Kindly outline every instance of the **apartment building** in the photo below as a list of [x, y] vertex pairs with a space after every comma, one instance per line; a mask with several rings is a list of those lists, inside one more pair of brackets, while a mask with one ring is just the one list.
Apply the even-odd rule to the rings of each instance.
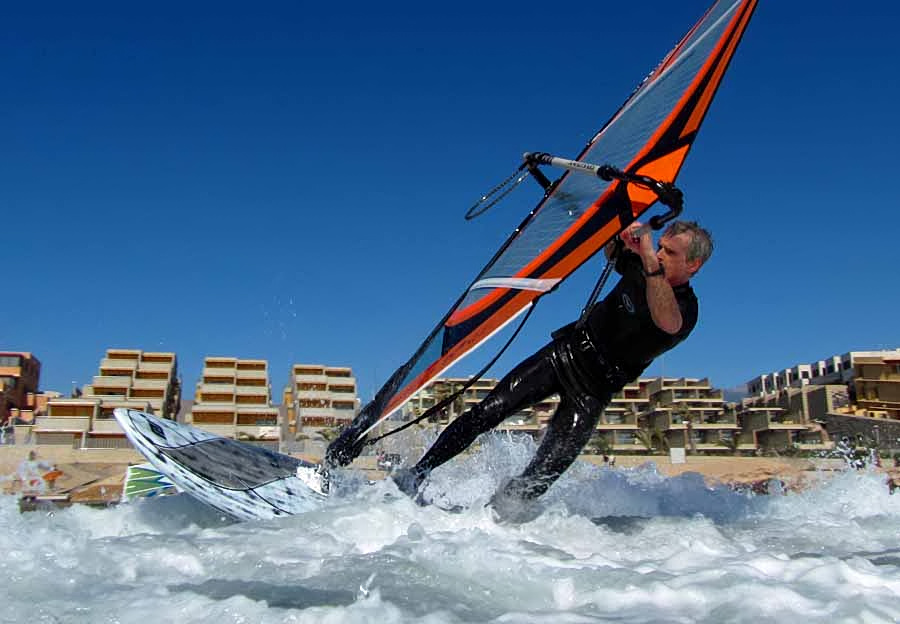
[[900, 353], [882, 353], [884, 354], [860, 356], [854, 361], [856, 405], [863, 413], [859, 415], [875, 418], [900, 419]]
[[646, 391], [649, 396], [649, 409], [639, 417], [646, 431], [659, 432], [665, 439], [665, 445], [671, 448], [687, 448], [693, 452], [700, 451], [722, 452], [731, 450], [734, 438], [740, 430], [734, 410], [726, 409], [722, 390], [713, 388], [708, 379], [659, 377], [650, 379]]
[[0, 426], [5, 427], [11, 426], [17, 421], [32, 421], [38, 392], [40, 372], [40, 362], [31, 352], [0, 351]]
[[804, 385], [853, 384], [855, 364], [858, 359], [877, 357], [900, 358], [900, 349], [877, 351], [854, 351], [832, 356], [809, 364], [799, 364], [774, 372], [761, 374], [747, 382], [748, 394], [752, 397], [773, 393], [789, 387], [800, 387]]
[[129, 448], [130, 444], [113, 416], [113, 409], [128, 408], [150, 412], [164, 418], [174, 419], [180, 399], [180, 383], [177, 376], [177, 358], [173, 352], [147, 352], [131, 349], [108, 349], [91, 384], [83, 386], [79, 397], [67, 398], [58, 397], [48, 401], [46, 415], [37, 417], [31, 432], [35, 443], [62, 445], [85, 449], [100, 448]]
[[742, 428], [742, 442], [755, 444], [758, 448], [798, 448], [806, 450], [824, 450], [832, 448], [833, 444], [821, 423], [828, 413], [846, 409], [849, 402], [848, 390], [845, 384], [821, 384], [786, 388], [760, 396], [748, 397], [743, 400], [739, 412]]
[[[455, 377], [451, 378], [437, 378], [406, 402], [399, 411], [400, 420], [408, 420], [420, 416], [439, 403], [444, 401], [458, 392], [469, 382], [470, 378]], [[441, 424], [447, 424], [468, 409], [471, 405], [476, 404], [488, 394], [498, 383], [498, 379], [488, 378], [483, 378], [478, 380], [437, 413], [429, 418], [426, 422]]]
[[[670, 446], [687, 446], [691, 443], [685, 435], [689, 432], [696, 450], [730, 450], [721, 440], [733, 438], [739, 430], [734, 412], [725, 410], [722, 391], [713, 389], [706, 379], [641, 378], [627, 385], [615, 395], [601, 414], [589, 447], [618, 452], [647, 450], [641, 432], [657, 428]], [[559, 397], [555, 395], [542, 402], [511, 415], [496, 430], [526, 433], [538, 438], [558, 406]], [[417, 417], [436, 404], [455, 393], [468, 382], [468, 378], [438, 378], [401, 408], [401, 420], [408, 420]], [[497, 379], [480, 379], [429, 421], [439, 425], [446, 425], [469, 407], [483, 399], [496, 385]]]
[[260, 359], [240, 359], [233, 357], [207, 357], [204, 361], [201, 378], [196, 385], [194, 401], [186, 420], [192, 425], [218, 435], [261, 445], [277, 451], [279, 447], [281, 437], [278, 408], [272, 405], [267, 361]]
[[284, 391], [284, 395], [288, 416], [287, 431], [292, 434], [313, 432], [348, 425], [357, 414], [360, 406], [357, 388], [357, 382], [350, 367], [328, 366], [317, 364], [294, 364], [290, 371], [290, 380]]
[[[751, 452], [766, 448], [798, 448], [808, 450], [827, 450], [834, 446], [818, 417], [847, 404], [847, 390], [845, 386], [836, 385], [789, 388], [756, 401], [745, 399], [744, 405], [726, 404], [722, 390], [712, 387], [709, 379], [656, 377], [636, 379], [615, 395], [600, 416], [593, 436], [586, 449], [596, 452], [635, 452], [662, 451], [668, 448], [684, 448], [692, 452], [722, 453]], [[468, 378], [438, 378], [400, 409], [398, 420], [406, 421], [419, 416], [442, 400], [453, 395], [468, 382]], [[552, 396], [545, 401], [508, 417], [496, 430], [526, 433], [538, 439], [559, 403], [559, 396]], [[428, 421], [440, 426], [448, 423], [486, 396], [497, 384], [497, 379], [481, 379], [474, 384]]]

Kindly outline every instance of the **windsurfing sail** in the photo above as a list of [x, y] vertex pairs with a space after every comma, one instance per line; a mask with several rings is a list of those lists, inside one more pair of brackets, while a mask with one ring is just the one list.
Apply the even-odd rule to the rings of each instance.
[[[360, 414], [351, 429], [357, 441], [404, 404], [412, 395], [484, 342], [565, 279], [658, 200], [655, 192], [639, 185], [566, 171], [493, 257], [412, 356], [390, 378]], [[577, 161], [610, 165], [632, 176], [641, 176], [673, 184], [756, 6], [756, 0], [718, 0], [647, 77], [579, 154]]]

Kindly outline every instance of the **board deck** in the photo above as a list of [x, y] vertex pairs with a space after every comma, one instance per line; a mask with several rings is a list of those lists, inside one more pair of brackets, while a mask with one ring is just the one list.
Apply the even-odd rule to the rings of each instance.
[[317, 465], [255, 445], [237, 441], [135, 410], [119, 408], [113, 414], [134, 446], [156, 469], [167, 477], [181, 490], [238, 520], [266, 519], [311, 511], [322, 506], [327, 496]]

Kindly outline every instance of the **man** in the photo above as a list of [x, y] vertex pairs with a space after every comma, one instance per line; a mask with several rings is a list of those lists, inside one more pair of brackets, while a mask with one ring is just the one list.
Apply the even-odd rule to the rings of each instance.
[[[17, 471], [17, 475], [22, 484], [23, 492], [33, 494], [45, 494], [48, 485], [45, 475], [49, 472], [55, 472], [54, 465], [37, 458], [37, 451], [31, 450], [28, 455], [20, 464]], [[59, 473], [53, 475], [53, 482]]]
[[483, 400], [450, 423], [415, 466], [394, 473], [393, 478], [401, 490], [414, 497], [430, 472], [466, 449], [481, 434], [493, 428], [517, 411], [559, 393], [560, 402], [535, 455], [522, 474], [504, 483], [491, 502], [501, 519], [514, 519], [522, 504], [538, 497], [572, 464], [590, 438], [601, 413], [616, 392], [642, 372], [654, 358], [678, 344], [690, 333], [697, 321], [697, 300], [688, 282], [713, 252], [710, 234], [695, 223], [678, 221], [671, 224], [660, 238], [658, 250], [654, 250], [649, 230], [636, 221], [619, 236], [625, 249], [616, 259], [616, 269], [623, 277], [604, 299], [592, 307], [584, 322], [576, 321], [554, 332], [552, 341], [509, 372]]

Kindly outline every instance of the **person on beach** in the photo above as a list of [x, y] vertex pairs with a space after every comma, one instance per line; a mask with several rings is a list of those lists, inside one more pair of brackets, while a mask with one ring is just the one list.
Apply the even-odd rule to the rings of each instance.
[[20, 464], [17, 471], [17, 476], [22, 484], [23, 491], [33, 493], [44, 494], [47, 489], [47, 483], [44, 477], [46, 473], [56, 470], [53, 465], [37, 458], [37, 451], [31, 450], [28, 455]]
[[[416, 465], [393, 472], [392, 477], [399, 489], [414, 499], [431, 471], [467, 449], [481, 433], [487, 432], [518, 411], [558, 393], [560, 401], [534, 457], [522, 473], [502, 484], [490, 502], [500, 519], [514, 519], [527, 503], [542, 495], [568, 469], [589, 440], [603, 409], [624, 385], [639, 376], [652, 360], [684, 340], [697, 323], [698, 303], [689, 281], [712, 254], [711, 234], [693, 222], [675, 221], [663, 232], [656, 250], [649, 230], [636, 221], [619, 235], [623, 249], [615, 258], [615, 269], [622, 277], [606, 297], [592, 307], [584, 317], [553, 332], [551, 342], [511, 370], [484, 399], [449, 424]], [[341, 456], [341, 437], [330, 446], [327, 455]], [[606, 254], [610, 256], [616, 243], [610, 243]]]

